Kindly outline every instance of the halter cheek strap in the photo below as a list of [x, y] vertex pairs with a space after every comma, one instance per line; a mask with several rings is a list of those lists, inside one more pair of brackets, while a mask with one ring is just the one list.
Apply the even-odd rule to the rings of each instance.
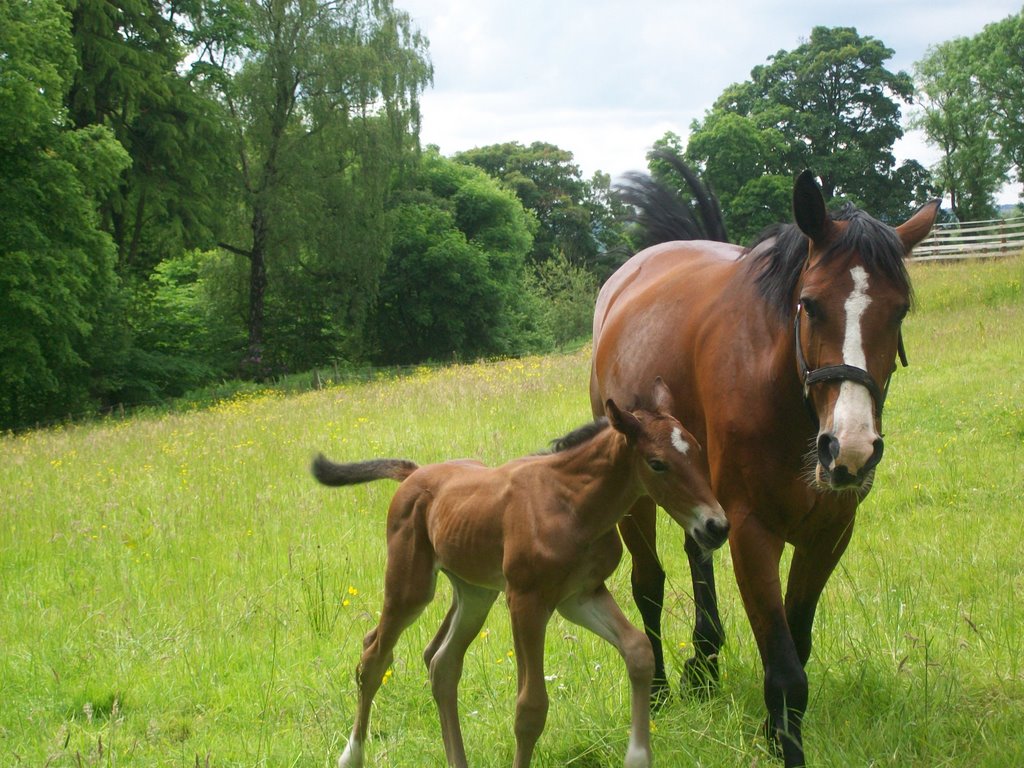
[[[803, 393], [805, 402], [814, 422], [818, 424], [818, 419], [810, 398], [810, 386], [817, 383], [829, 381], [850, 381], [863, 385], [869, 392], [874, 400], [876, 417], [880, 420], [887, 395], [892, 373], [887, 378], [883, 387], [879, 387], [877, 383], [867, 371], [859, 367], [843, 364], [826, 366], [812, 370], [808, 366], [801, 347], [800, 317], [802, 306], [798, 303], [794, 323], [796, 357], [803, 383]], [[901, 331], [898, 337], [898, 355], [903, 367], [907, 367], [908, 363]]]

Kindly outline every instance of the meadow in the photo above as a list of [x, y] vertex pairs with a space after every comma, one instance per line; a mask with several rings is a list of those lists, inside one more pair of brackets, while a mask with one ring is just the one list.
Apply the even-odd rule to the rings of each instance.
[[[396, 485], [387, 481], [345, 490], [319, 487], [307, 471], [317, 449], [341, 461], [392, 455], [427, 462], [468, 455], [495, 464], [545, 447], [548, 441], [589, 420], [587, 348], [576, 353], [415, 371], [298, 395], [252, 391], [191, 413], [156, 413], [0, 437], [0, 766], [333, 766], [350, 728], [355, 705], [354, 664], [381, 604], [385, 508]], [[886, 410], [886, 454], [870, 497], [862, 505], [853, 542], [825, 593], [816, 624], [805, 739], [809, 763], [818, 766], [1024, 766], [1024, 331], [1024, 256], [976, 263], [912, 265], [918, 304], [904, 327], [911, 367], [895, 374]], [[728, 548], [716, 554], [725, 632], [722, 687], [708, 702], [676, 697], [652, 720], [653, 747], [658, 765], [772, 766], [762, 736], [762, 670], [732, 577]], [[628, 687], [622, 663], [611, 648], [556, 616], [549, 627], [546, 665], [552, 709], [534, 764], [586, 768], [621, 765], [628, 731]], [[381, 766], [442, 766], [445, 758], [421, 654], [447, 608], [448, 586], [441, 578], [436, 602], [403, 637], [375, 706], [368, 763]], [[515, 670], [506, 612], [500, 600], [467, 657], [460, 702], [471, 764], [498, 767], [511, 763]], [[661, 517], [661, 550], [668, 576], [665, 631], [673, 683], [688, 652], [692, 607], [681, 532]], [[609, 585], [630, 616], [628, 563], [622, 564]]]

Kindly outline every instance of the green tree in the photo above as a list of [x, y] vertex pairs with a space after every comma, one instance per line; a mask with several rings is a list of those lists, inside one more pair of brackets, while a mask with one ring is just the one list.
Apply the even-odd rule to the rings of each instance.
[[[882, 217], [899, 218], [920, 193], [927, 179], [924, 169], [914, 162], [897, 168], [891, 147], [904, 134], [900, 124], [900, 102], [909, 103], [914, 88], [909, 74], [889, 71], [884, 65], [894, 52], [872, 36], [860, 36], [853, 27], [814, 27], [809, 39], [792, 51], [780, 50], [765, 63], [754, 68], [748, 81], [728, 87], [691, 134], [692, 159], [705, 164], [718, 179], [712, 183], [723, 184], [724, 195], [756, 177], [766, 174], [789, 178], [809, 167], [818, 175], [826, 199], [845, 198], [866, 206]], [[736, 162], [751, 162], [749, 172]], [[749, 120], [726, 119], [728, 114]]]
[[[244, 0], [238, 28], [210, 22], [208, 43], [203, 52], [206, 80], [231, 114], [237, 155], [237, 187], [243, 191], [232, 236], [224, 238], [221, 245], [244, 259], [248, 276], [247, 361], [256, 376], [269, 364], [301, 364], [307, 356], [295, 357], [292, 343], [309, 335], [293, 321], [303, 312], [323, 329], [318, 338], [338, 338], [331, 352], [343, 354], [346, 342], [362, 339], [362, 325], [374, 298], [388, 248], [385, 213], [391, 182], [418, 147], [418, 95], [432, 78], [425, 38], [412, 28], [409, 15], [394, 8], [390, 0], [359, 0], [355, 2], [320, 2], [316, 0]], [[310, 296], [314, 306], [293, 305], [288, 298]], [[272, 349], [264, 362], [268, 341]]]
[[394, 224], [393, 250], [382, 280], [375, 321], [377, 360], [387, 363], [411, 363], [427, 360], [442, 361], [512, 354], [536, 348], [541, 341], [537, 339], [524, 282], [526, 259], [532, 244], [531, 230], [535, 225], [516, 196], [478, 168], [448, 160], [431, 150], [424, 156], [415, 187], [391, 213]]
[[541, 264], [561, 253], [574, 265], [592, 265], [601, 249], [594, 226], [599, 203], [591, 184], [583, 178], [578, 165], [574, 163], [572, 153], [549, 143], [535, 142], [527, 146], [514, 142], [476, 148], [455, 154], [457, 161], [477, 166], [512, 189], [527, 209], [533, 212], [539, 222], [530, 259], [534, 264]]
[[978, 84], [986, 98], [993, 117], [993, 131], [1007, 165], [1014, 167], [1017, 181], [1024, 181], [1024, 72], [1024, 9], [1020, 13], [986, 26], [973, 42], [978, 63]]
[[212, 243], [214, 230], [223, 213], [226, 158], [230, 157], [218, 105], [193, 87], [191, 74], [183, 65], [195, 23], [191, 13], [199, 14], [201, 0], [188, 0], [170, 5], [142, 0], [63, 0], [72, 18], [72, 32], [78, 64], [67, 97], [68, 115], [75, 126], [106, 125], [131, 156], [132, 165], [101, 203], [102, 224], [117, 244], [120, 274], [144, 279], [159, 261], [180, 254], [185, 248]]
[[105, 127], [92, 125], [76, 129], [67, 124], [64, 101], [73, 77], [75, 60], [68, 15], [55, 0], [34, 0], [24, 3], [0, 3], [0, 218], [0, 377], [5, 382], [0, 399], [0, 427], [19, 426], [81, 409], [90, 403], [89, 350], [94, 332], [115, 285], [115, 249], [109, 236], [101, 228], [97, 213], [98, 200], [111, 192], [129, 161], [124, 150]]
[[[781, 160], [787, 149], [786, 139], [775, 126], [759, 127], [754, 118], [732, 112], [709, 112], [702, 123], [695, 122], [692, 127], [693, 132], [686, 148], [685, 159], [698, 170], [701, 178], [719, 198], [727, 232], [732, 240], [741, 243], [752, 239], [765, 227], [789, 217], [792, 194], [792, 176], [787, 174]], [[652, 173], [658, 170], [652, 164]]]
[[952, 210], [959, 219], [968, 221], [991, 218], [995, 211], [994, 196], [1006, 179], [1006, 164], [1000, 155], [994, 135], [994, 114], [977, 76], [979, 52], [977, 42], [963, 37], [930, 48], [925, 57], [915, 65], [922, 110], [914, 117], [914, 124], [923, 130], [929, 142], [941, 150], [942, 156], [932, 171], [938, 186], [950, 194]]

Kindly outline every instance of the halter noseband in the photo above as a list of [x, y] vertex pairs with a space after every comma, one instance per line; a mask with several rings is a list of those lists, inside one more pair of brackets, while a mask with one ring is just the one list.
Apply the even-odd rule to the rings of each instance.
[[[818, 418], [810, 398], [810, 388], [812, 384], [828, 381], [850, 381], [863, 385], [871, 394], [875, 407], [876, 416], [880, 421], [892, 374], [895, 370], [895, 365], [886, 380], [884, 386], [880, 387], [868, 372], [861, 368], [845, 364], [832, 365], [810, 370], [802, 350], [800, 330], [800, 317], [802, 305], [798, 302], [794, 322], [796, 356], [802, 379], [804, 401], [814, 422], [818, 424]], [[901, 330], [898, 336], [898, 355], [903, 367], [907, 367], [908, 363]]]

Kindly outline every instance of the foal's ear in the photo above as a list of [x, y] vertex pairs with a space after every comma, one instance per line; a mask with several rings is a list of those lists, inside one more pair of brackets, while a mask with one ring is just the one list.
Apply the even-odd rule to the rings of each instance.
[[653, 401], [656, 411], [663, 414], [672, 414], [674, 411], [674, 399], [668, 386], [662, 378], [659, 376], [655, 378], [653, 393]]
[[635, 441], [643, 432], [643, 428], [640, 422], [632, 412], [620, 410], [612, 399], [608, 399], [605, 404], [605, 412], [611, 426], [616, 430], [626, 436], [627, 440], [631, 442]]
[[793, 193], [793, 210], [795, 222], [799, 228], [812, 242], [821, 245], [827, 238], [828, 227], [830, 223], [823, 196], [813, 174], [810, 170], [804, 170], [798, 177], [795, 183]]

